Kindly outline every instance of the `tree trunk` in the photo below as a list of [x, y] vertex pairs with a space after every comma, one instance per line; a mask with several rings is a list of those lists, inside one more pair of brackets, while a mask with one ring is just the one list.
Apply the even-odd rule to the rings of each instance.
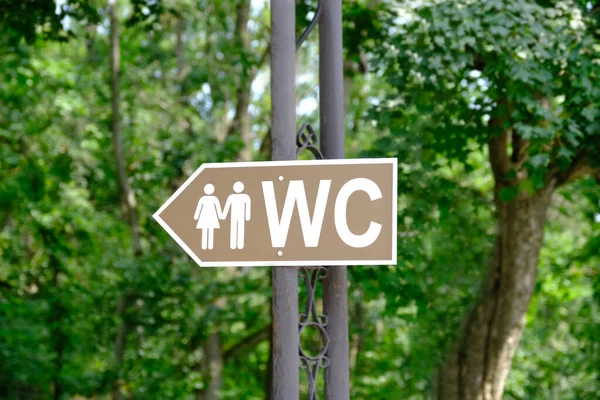
[[[271, 318], [269, 337], [269, 352], [265, 383], [265, 400], [274, 400], [273, 386], [274, 372], [274, 356], [273, 323], [272, 314], [268, 313]], [[269, 287], [273, 288], [273, 275], [270, 270], [268, 273]], [[272, 304], [273, 297], [271, 290], [267, 300], [267, 304]], [[269, 140], [272, 140], [271, 133], [271, 128], [269, 128]], [[271, 146], [269, 146], [269, 156], [271, 153]], [[270, 161], [271, 157], [268, 158]]]
[[220, 397], [220, 392], [222, 384], [222, 374], [223, 366], [222, 351], [219, 334], [216, 330], [210, 333], [206, 346], [205, 354], [206, 360], [206, 374], [209, 381], [208, 386], [204, 394], [203, 400], [218, 400]]
[[273, 380], [273, 347], [272, 328], [270, 333], [269, 331], [269, 354], [267, 363], [267, 367], [265, 383], [265, 396], [266, 400], [273, 400], [272, 386]]
[[53, 389], [52, 400], [60, 400], [63, 394], [63, 388], [61, 376], [64, 363], [64, 354], [66, 339], [63, 329], [65, 308], [61, 300], [59, 284], [60, 266], [60, 262], [53, 253], [50, 257], [50, 265], [53, 270], [53, 277], [52, 281], [53, 291], [53, 302], [49, 322], [51, 329], [55, 354], [55, 366], [52, 383]]
[[127, 331], [127, 322], [125, 317], [125, 313], [127, 304], [127, 298], [123, 293], [119, 298], [116, 311], [116, 314], [120, 321], [115, 342], [115, 353], [116, 371], [117, 375], [113, 384], [112, 393], [112, 400], [121, 400], [121, 392], [120, 390], [122, 382], [119, 374], [124, 357]]
[[112, 134], [119, 187], [121, 200], [132, 232], [132, 246], [134, 255], [139, 255], [141, 250], [137, 212], [137, 205], [135, 194], [131, 188], [126, 173], [126, 168], [123, 150], [120, 117], [120, 84], [119, 80], [120, 68], [120, 52], [118, 19], [116, 13], [116, 0], [109, 0], [110, 10], [110, 35], [111, 91], [112, 117], [111, 122]]
[[184, 62], [184, 53], [183, 38], [183, 34], [185, 26], [185, 21], [183, 18], [179, 17], [176, 22], [176, 49], [177, 69], [177, 73], [180, 78], [183, 76]]
[[[142, 254], [135, 195], [129, 183], [126, 172], [126, 163], [123, 152], [123, 146], [120, 117], [120, 84], [119, 80], [120, 62], [119, 24], [116, 11], [117, 5], [115, 0], [108, 0], [110, 15], [110, 74], [112, 111], [111, 126], [114, 151], [122, 210], [128, 222], [132, 235], [131, 244], [134, 257], [138, 257]], [[125, 354], [127, 330], [126, 312], [128, 297], [124, 292], [119, 298], [116, 311], [117, 317], [120, 322], [115, 343], [115, 367], [116, 375], [112, 390], [112, 400], [121, 400], [121, 385], [120, 372]]]
[[360, 299], [355, 301], [355, 307], [353, 316], [356, 326], [356, 332], [352, 336], [350, 351], [350, 369], [353, 376], [357, 376], [357, 367], [359, 364], [359, 359], [364, 346], [365, 326], [364, 311], [362, 301], [362, 295]]
[[241, 83], [237, 95], [236, 111], [230, 135], [234, 133], [238, 135], [242, 141], [244, 146], [240, 151], [238, 155], [238, 161], [252, 161], [252, 137], [251, 120], [249, 110], [251, 91], [249, 85], [246, 83]]
[[[437, 384], [437, 400], [498, 400], [502, 398], [504, 384], [518, 343], [524, 328], [527, 311], [536, 283], [538, 258], [542, 243], [547, 211], [555, 185], [553, 180], [541, 190], [532, 195], [521, 194], [515, 199], [505, 203], [496, 196], [498, 229], [494, 256], [486, 286], [483, 291], [483, 295], [465, 322], [460, 339], [440, 369]], [[497, 184], [497, 193], [501, 187]]]
[[259, 69], [265, 63], [270, 52], [270, 45], [265, 49], [259, 59], [253, 61], [250, 34], [248, 27], [250, 12], [250, 0], [241, 0], [237, 2], [236, 13], [235, 39], [238, 47], [238, 53], [242, 56], [241, 77], [236, 96], [236, 109], [232, 123], [227, 132], [228, 135], [238, 135], [244, 144], [237, 157], [239, 161], [252, 161], [252, 122], [249, 110], [251, 99], [251, 94], [252, 84], [257, 75]]
[[251, 96], [251, 87], [254, 77], [253, 69], [249, 64], [249, 57], [251, 49], [250, 36], [248, 26], [250, 11], [250, 0], [239, 0], [236, 9], [237, 18], [236, 16], [235, 38], [242, 60], [242, 73], [237, 92], [237, 98], [236, 109], [233, 123], [231, 128], [229, 134], [238, 134], [244, 145], [243, 149], [238, 153], [238, 161], [250, 161], [252, 158], [251, 118], [250, 120], [249, 108]]

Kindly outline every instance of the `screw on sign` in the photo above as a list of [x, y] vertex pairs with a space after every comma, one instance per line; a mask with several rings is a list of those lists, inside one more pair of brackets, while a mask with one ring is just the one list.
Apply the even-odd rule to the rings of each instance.
[[188, 254], [201, 266], [353, 265], [369, 265], [396, 264], [397, 159], [363, 159], [204, 164], [176, 191], [153, 216]]

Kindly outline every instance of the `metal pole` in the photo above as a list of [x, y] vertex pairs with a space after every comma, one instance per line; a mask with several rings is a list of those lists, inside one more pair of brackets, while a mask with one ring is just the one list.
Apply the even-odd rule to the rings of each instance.
[[[327, 0], [320, 3], [323, 9], [319, 25], [319, 80], [321, 147], [325, 159], [337, 159], [344, 158], [344, 140], [345, 132], [344, 125], [343, 76], [342, 11], [342, 5], [341, 0]], [[350, 391], [349, 372], [348, 311], [347, 276], [347, 266], [330, 266], [323, 287], [323, 300], [324, 312], [328, 319], [327, 331], [330, 339], [327, 355], [330, 362], [329, 367], [325, 369], [325, 400], [348, 400]]]
[[[296, 152], [295, 133], [296, 129], [295, 70], [296, 57], [295, 34], [295, 0], [271, 0], [271, 82], [272, 124], [272, 160], [296, 160]], [[277, 400], [299, 399], [299, 364], [298, 267], [273, 267], [273, 295], [272, 308], [273, 330], [273, 364], [272, 399]]]

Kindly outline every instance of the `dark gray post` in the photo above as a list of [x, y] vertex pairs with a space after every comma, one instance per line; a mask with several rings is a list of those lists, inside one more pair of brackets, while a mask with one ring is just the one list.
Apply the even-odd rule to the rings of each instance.
[[[296, 160], [295, 132], [296, 128], [295, 69], [296, 58], [295, 49], [295, 0], [271, 0], [271, 87], [272, 119], [272, 160]], [[291, 400], [299, 398], [299, 366], [298, 267], [273, 267], [273, 298], [272, 307], [273, 329], [273, 363], [272, 400]]]
[[[342, 5], [341, 0], [326, 0], [321, 2], [322, 12], [319, 25], [319, 78], [320, 112], [321, 149], [325, 159], [337, 159], [344, 158], [344, 141], [345, 131], [344, 127], [343, 74], [342, 13]], [[330, 341], [327, 353], [330, 363], [329, 367], [325, 369], [325, 400], [348, 400], [350, 387], [349, 376], [348, 308], [347, 281], [347, 266], [330, 266], [323, 287], [323, 296], [324, 312], [328, 318], [327, 330]]]

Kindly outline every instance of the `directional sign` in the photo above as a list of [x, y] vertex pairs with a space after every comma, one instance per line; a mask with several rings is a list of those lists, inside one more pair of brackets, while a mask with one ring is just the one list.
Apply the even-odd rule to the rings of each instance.
[[397, 159], [358, 159], [202, 164], [153, 216], [186, 252], [201, 266], [368, 265], [396, 265], [397, 211]]

